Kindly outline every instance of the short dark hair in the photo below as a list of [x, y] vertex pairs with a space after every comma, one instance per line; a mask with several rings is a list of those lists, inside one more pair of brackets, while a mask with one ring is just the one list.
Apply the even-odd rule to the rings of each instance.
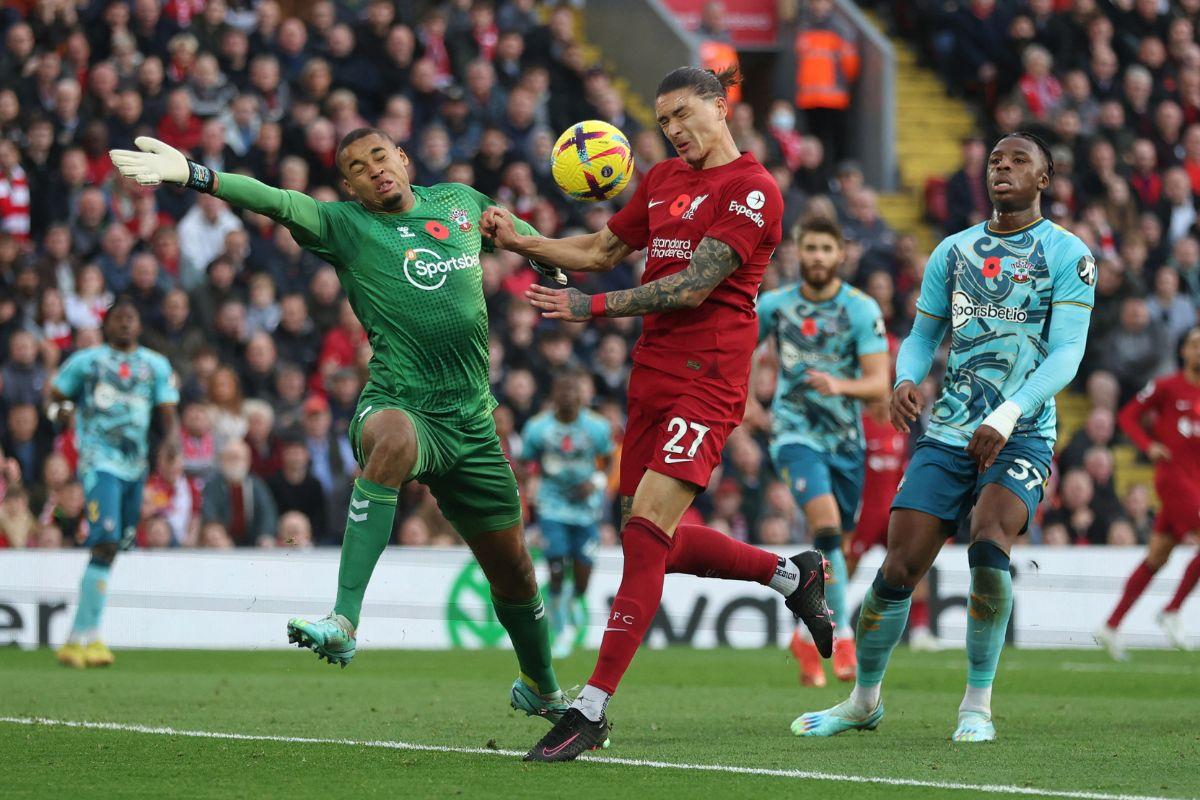
[[719, 71], [687, 66], [677, 68], [666, 75], [657, 88], [656, 97], [681, 89], [691, 88], [700, 99], [713, 99], [717, 97], [727, 97], [727, 88], [742, 83], [742, 78], [739, 68], [735, 65]]
[[1001, 140], [1008, 138], [1023, 138], [1035, 145], [1044, 157], [1047, 167], [1048, 177], [1053, 177], [1054, 173], [1054, 160], [1050, 149], [1047, 143], [1039, 136], [1029, 131], [1023, 130], [1018, 130], [1001, 137]]
[[344, 149], [354, 142], [369, 136], [378, 136], [385, 141], [393, 144], [387, 133], [380, 129], [375, 127], [361, 127], [348, 132], [340, 141], [335, 152], [335, 162], [340, 158]]
[[798, 245], [806, 234], [826, 234], [832, 236], [841, 246], [845, 241], [839, 224], [832, 219], [822, 216], [815, 216], [799, 221], [794, 230], [794, 239]]
[[123, 308], [127, 308], [132, 310], [140, 317], [140, 310], [129, 296], [124, 294], [118, 296], [110, 305], [106, 312], [105, 321], [116, 311]]

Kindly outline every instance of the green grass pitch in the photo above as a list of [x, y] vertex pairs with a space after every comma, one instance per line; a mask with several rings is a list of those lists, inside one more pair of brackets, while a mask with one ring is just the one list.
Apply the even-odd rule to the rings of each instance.
[[[640, 653], [611, 708], [614, 746], [601, 757], [687, 764], [819, 772], [838, 779], [608, 763], [532, 765], [504, 753], [426, 751], [357, 744], [196, 737], [167, 733], [0, 722], [1, 795], [7, 800], [76, 796], [124, 798], [446, 798], [720, 798], [981, 798], [1011, 796], [1200, 797], [1200, 653], [1136, 652], [1132, 663], [1116, 665], [1094, 651], [1006, 651], [993, 700], [1000, 740], [992, 744], [960, 745], [949, 741], [966, 669], [964, 653], [915, 654], [899, 649], [885, 683], [886, 718], [878, 731], [822, 740], [796, 739], [787, 728], [798, 712], [830, 706], [846, 695], [844, 684], [817, 690], [798, 688], [793, 663], [783, 651], [659, 649]], [[390, 742], [522, 752], [546, 731], [546, 722], [517, 715], [506, 702], [516, 665], [507, 651], [435, 652], [361, 650], [351, 668], [337, 670], [302, 652], [124, 651], [113, 668], [76, 672], [57, 666], [50, 651], [0, 650], [0, 717], [102, 722], [231, 734]], [[580, 653], [560, 664], [559, 674], [567, 686], [585, 681], [595, 653]], [[850, 782], [850, 776], [904, 779], [937, 784], [913, 786]]]

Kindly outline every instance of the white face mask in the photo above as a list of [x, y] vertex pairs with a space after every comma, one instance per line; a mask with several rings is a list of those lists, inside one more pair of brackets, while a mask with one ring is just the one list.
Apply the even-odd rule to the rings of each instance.
[[780, 111], [772, 114], [770, 118], [770, 125], [772, 129], [783, 131], [793, 131], [795, 127], [795, 114], [785, 111]]

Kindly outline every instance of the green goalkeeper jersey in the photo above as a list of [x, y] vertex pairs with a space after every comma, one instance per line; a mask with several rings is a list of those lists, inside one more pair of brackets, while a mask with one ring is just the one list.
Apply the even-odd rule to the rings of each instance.
[[[496, 203], [467, 185], [448, 183], [430, 187], [412, 186], [416, 204], [406, 213], [371, 212], [357, 202], [319, 202], [299, 192], [279, 190], [244, 176], [221, 173], [215, 195], [233, 204], [260, 213], [285, 224], [300, 245], [333, 265], [373, 348], [369, 378], [376, 389], [419, 411], [450, 420], [464, 420], [490, 413], [496, 404], [489, 386], [488, 320], [482, 287], [481, 250], [491, 251], [491, 242], [480, 235], [479, 220], [483, 210]], [[514, 219], [520, 233], [537, 233], [530, 225]]]

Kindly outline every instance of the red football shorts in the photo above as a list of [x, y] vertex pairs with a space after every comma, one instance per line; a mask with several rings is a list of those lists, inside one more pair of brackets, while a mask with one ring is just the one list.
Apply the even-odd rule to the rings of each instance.
[[1162, 506], [1155, 520], [1153, 532], [1169, 535], [1178, 542], [1183, 542], [1189, 533], [1200, 530], [1200, 486], [1172, 482], [1156, 484], [1156, 489]]
[[875, 545], [886, 546], [891, 502], [891, 498], [883, 498], [887, 502], [879, 502], [877, 498], [864, 497], [859, 516], [853, 535], [850, 540], [849, 549], [859, 559]]
[[650, 470], [705, 488], [721, 459], [721, 454], [729, 434], [741, 421], [744, 415], [747, 386], [734, 386], [723, 380], [699, 376], [683, 378], [636, 363], [629, 380], [627, 427], [623, 441], [620, 471], [620, 495], [633, 497], [645, 471]]

